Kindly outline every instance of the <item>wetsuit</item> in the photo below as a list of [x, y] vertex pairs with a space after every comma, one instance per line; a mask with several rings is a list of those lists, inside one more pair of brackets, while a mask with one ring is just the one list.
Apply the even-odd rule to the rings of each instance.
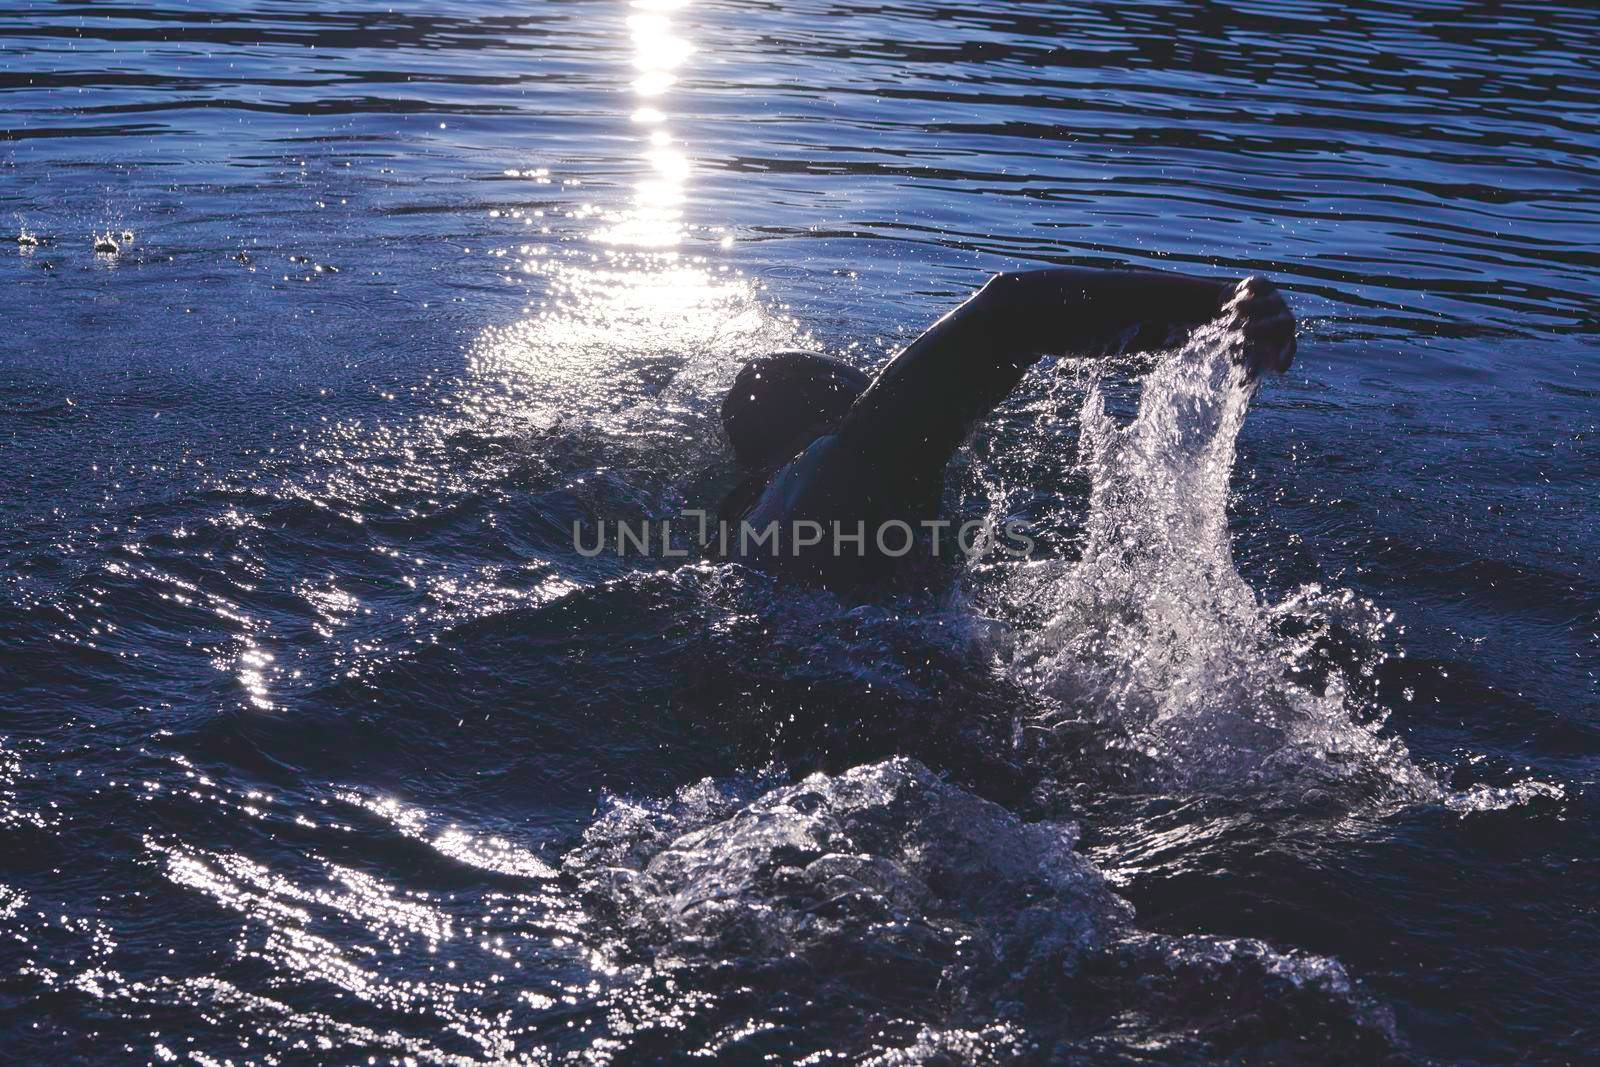
[[[885, 561], [873, 533], [881, 524], [898, 521], [914, 527], [937, 515], [946, 465], [979, 420], [1001, 402], [1041, 357], [1054, 354], [1087, 357], [1168, 346], [1199, 325], [1224, 317], [1235, 327], [1236, 354], [1252, 378], [1262, 370], [1284, 371], [1294, 355], [1293, 319], [1274, 287], [1264, 280], [1222, 281], [1169, 273], [1066, 268], [997, 275], [962, 305], [928, 329], [871, 379], [842, 363], [809, 353], [780, 353], [754, 360], [742, 369], [722, 406], [722, 420], [746, 477], [719, 508], [723, 519], [760, 529], [779, 523], [779, 549], [742, 553], [756, 562], [763, 560], [823, 578], [856, 579], [882, 570]], [[868, 531], [864, 551], [838, 552], [830, 532], [836, 523], [854, 531], [860, 523]], [[828, 532], [819, 543], [794, 553], [790, 538], [796, 522], [820, 523]]]

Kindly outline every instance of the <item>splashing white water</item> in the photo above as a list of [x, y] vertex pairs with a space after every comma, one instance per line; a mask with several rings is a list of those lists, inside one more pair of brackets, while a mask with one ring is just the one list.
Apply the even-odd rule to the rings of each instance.
[[[1065, 1025], [1051, 1062], [1103, 1062], [1106, 1034], [1091, 1023], [1081, 1045], [1062, 1006], [1090, 991], [1198, 1048], [1233, 1025], [1240, 1004], [1269, 1005], [1274, 1013], [1310, 1012], [1320, 1027], [1332, 1022], [1348, 1040], [1393, 1047], [1393, 1026], [1386, 1010], [1368, 1000], [1338, 961], [1252, 940], [1150, 933], [1135, 926], [1133, 909], [1077, 848], [1074, 824], [1026, 821], [949, 783], [915, 760], [899, 758], [770, 788], [771, 779], [703, 780], [660, 802], [613, 798], [562, 865], [602, 913], [613, 915], [634, 945], [653, 947], [653, 965], [681, 976], [689, 966], [711, 964], [733, 988], [759, 988], [775, 974], [804, 994], [752, 1014], [747, 995], [720, 1007], [714, 994], [692, 1003], [673, 993], [677, 1027], [716, 1033], [718, 1013], [732, 1009], [737, 1033], [758, 1033], [772, 1026], [826, 1037], [826, 1054], [786, 1060], [914, 1065], [1034, 1062], [1052, 1044], [1037, 1031]], [[638, 982], [649, 974], [615, 965], [597, 952], [604, 975]], [[1047, 1005], [1048, 1022], [1019, 1025], [1024, 1004]], [[602, 1041], [585, 1058], [601, 1064], [612, 1058]], [[723, 1045], [692, 1051], [687, 1058], [717, 1056]], [[645, 985], [619, 1002], [649, 1001]]]
[[[1082, 561], [1037, 563], [1020, 569], [1006, 594], [1044, 610], [1045, 623], [1017, 639], [1010, 668], [1018, 680], [1057, 704], [1063, 717], [1085, 716], [1122, 731], [1168, 784], [1203, 789], [1295, 783], [1299, 788], [1363, 779], [1383, 792], [1418, 799], [1438, 793], [1398, 741], [1381, 735], [1339, 677], [1312, 686], [1293, 677], [1306, 663], [1310, 646], [1279, 636], [1271, 622], [1282, 610], [1311, 608], [1327, 623], [1335, 602], [1341, 614], [1363, 613], [1354, 597], [1319, 598], [1307, 590], [1279, 609], [1261, 603], [1233, 566], [1226, 511], [1236, 441], [1253, 392], [1228, 354], [1236, 339], [1218, 325], [1200, 330], [1145, 378], [1137, 417], [1124, 429], [1109, 417], [1098, 382], [1089, 389], [1082, 410], [1082, 453], [1092, 486]], [[1382, 619], [1369, 605], [1357, 628], [1381, 634]]]

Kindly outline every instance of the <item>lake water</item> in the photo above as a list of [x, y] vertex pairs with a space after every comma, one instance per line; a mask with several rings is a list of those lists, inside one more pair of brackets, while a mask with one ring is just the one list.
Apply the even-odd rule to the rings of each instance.
[[[1600, 436], [1600, 13], [1582, 3], [699, 0], [0, 3], [0, 1014], [0, 1043], [15, 1062], [520, 1062], [1579, 1063], [1600, 1054], [1595, 1016], [1600, 772]], [[1022, 520], [1039, 536], [1040, 559], [970, 566], [938, 595], [827, 596], [732, 565], [576, 553], [571, 525], [712, 504], [736, 477], [717, 432], [716, 406], [744, 357], [804, 345], [872, 369], [996, 270], [1053, 264], [1129, 265], [1277, 279], [1300, 320], [1298, 362], [1251, 399], [1229, 385], [1206, 338], [1163, 357], [1041, 365], [951, 467], [950, 513]]]

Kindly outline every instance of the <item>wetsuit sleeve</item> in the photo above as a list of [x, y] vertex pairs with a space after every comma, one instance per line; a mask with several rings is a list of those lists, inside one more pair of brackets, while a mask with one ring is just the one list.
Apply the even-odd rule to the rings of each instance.
[[942, 468], [976, 423], [1007, 396], [1031, 365], [1047, 354], [1093, 356], [1166, 344], [1176, 331], [1192, 328], [1217, 317], [1237, 283], [1160, 272], [1095, 270], [1066, 268], [997, 275], [969, 300], [927, 330], [890, 362], [847, 412], [838, 429], [840, 442], [862, 462], [879, 468], [889, 477], [911, 477]]

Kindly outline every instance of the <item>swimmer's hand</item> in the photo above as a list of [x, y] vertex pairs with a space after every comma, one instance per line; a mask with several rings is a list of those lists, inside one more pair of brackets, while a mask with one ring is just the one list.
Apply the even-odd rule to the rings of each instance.
[[1238, 283], [1222, 310], [1221, 321], [1243, 338], [1234, 358], [1245, 368], [1248, 379], [1255, 380], [1264, 370], [1282, 374], [1289, 368], [1296, 350], [1294, 317], [1275, 285], [1264, 277], [1251, 275]]

